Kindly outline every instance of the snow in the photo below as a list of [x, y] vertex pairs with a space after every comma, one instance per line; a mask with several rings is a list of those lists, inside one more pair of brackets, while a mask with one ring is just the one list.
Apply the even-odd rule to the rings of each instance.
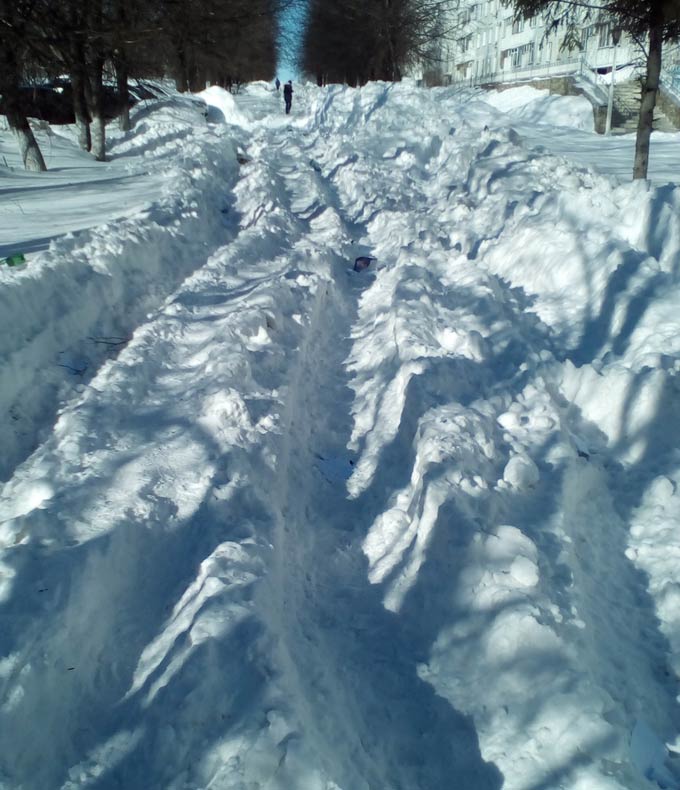
[[485, 101], [492, 106], [504, 112], [510, 120], [524, 121], [528, 124], [542, 124], [594, 132], [593, 108], [589, 100], [583, 96], [563, 96], [551, 95], [547, 89], [537, 89], [530, 86], [523, 86], [500, 91], [490, 91], [485, 97]]
[[197, 94], [206, 103], [208, 110], [208, 118], [210, 121], [227, 123], [247, 128], [250, 126], [248, 119], [239, 109], [235, 99], [232, 94], [218, 86], [212, 86]]
[[[270, 85], [256, 83], [234, 97], [215, 86], [194, 97], [168, 95], [136, 109], [133, 132], [111, 134], [110, 161], [98, 164], [75, 149], [68, 130], [41, 130], [51, 169], [45, 174], [22, 173], [9, 135], [0, 132], [0, 246], [27, 255], [26, 266], [0, 269], [0, 789], [126, 787], [297, 790], [439, 790], [450, 787], [496, 790], [680, 788], [680, 537], [679, 363], [680, 135], [652, 135], [650, 182], [631, 182], [633, 140], [597, 137], [586, 100], [522, 88], [493, 93], [449, 88], [424, 90], [408, 82], [353, 89], [296, 85], [291, 117]], [[359, 256], [375, 257], [369, 270], [352, 271]]]

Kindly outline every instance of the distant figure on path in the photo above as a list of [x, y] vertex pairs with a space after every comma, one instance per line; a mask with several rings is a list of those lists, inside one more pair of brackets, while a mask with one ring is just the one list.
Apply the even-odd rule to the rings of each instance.
[[276, 90], [279, 91], [280, 87], [280, 81], [277, 76], [275, 80], [275, 82]]
[[290, 79], [284, 86], [284, 90], [283, 92], [285, 104], [285, 109], [286, 115], [290, 113], [292, 102], [292, 95], [293, 93], [292, 82]]

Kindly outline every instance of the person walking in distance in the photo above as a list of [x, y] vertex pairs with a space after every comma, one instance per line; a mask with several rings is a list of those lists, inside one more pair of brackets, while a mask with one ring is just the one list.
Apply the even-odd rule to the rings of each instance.
[[280, 87], [280, 81], [278, 77], [276, 77], [275, 82], [276, 91], [278, 92]]
[[286, 114], [289, 114], [291, 109], [292, 103], [292, 97], [293, 91], [292, 82], [293, 81], [289, 80], [284, 86], [284, 90], [283, 92], [285, 104], [285, 110]]

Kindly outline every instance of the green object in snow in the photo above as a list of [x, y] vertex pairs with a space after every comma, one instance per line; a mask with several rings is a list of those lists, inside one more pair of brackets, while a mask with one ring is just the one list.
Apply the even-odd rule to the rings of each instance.
[[20, 253], [16, 253], [5, 258], [4, 261], [7, 265], [12, 267], [20, 265], [25, 263], [26, 261], [24, 254]]

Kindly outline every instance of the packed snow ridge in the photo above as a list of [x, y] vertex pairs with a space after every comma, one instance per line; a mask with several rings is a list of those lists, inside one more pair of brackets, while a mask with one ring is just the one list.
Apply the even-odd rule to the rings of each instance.
[[[524, 89], [502, 93], [419, 88], [405, 84], [297, 89], [290, 117], [271, 87], [257, 83], [235, 98], [215, 88], [196, 98], [173, 96], [138, 108], [134, 132], [113, 138], [110, 162], [96, 165], [77, 151], [63, 129], [42, 132], [53, 169], [40, 176], [18, 171], [7, 133], [0, 137], [1, 254], [27, 253], [25, 267], [0, 266], [0, 783], [2, 790], [133, 788], [172, 790], [631, 790], [680, 787], [680, 441], [680, 135], [653, 135], [651, 182], [630, 182], [633, 140], [597, 137], [588, 102]], [[359, 256], [376, 258], [366, 270], [352, 271]]]

